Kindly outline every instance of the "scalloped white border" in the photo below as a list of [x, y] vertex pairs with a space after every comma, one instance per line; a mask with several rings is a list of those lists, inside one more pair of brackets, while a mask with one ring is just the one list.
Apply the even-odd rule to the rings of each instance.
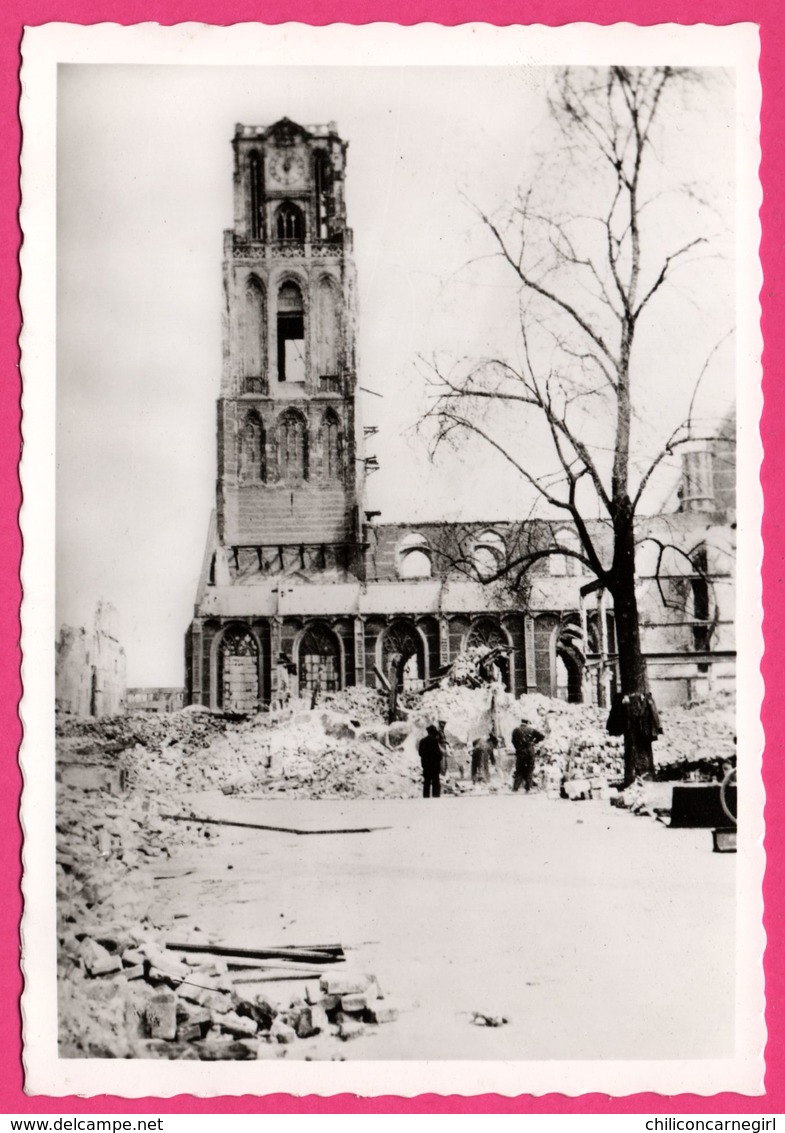
[[[429, 23], [408, 27], [391, 24], [310, 26], [245, 24], [222, 28], [193, 23], [167, 27], [149, 23], [134, 26], [50, 24], [25, 30], [22, 48], [22, 247], [23, 501], [23, 740], [21, 760], [25, 783], [21, 812], [24, 833], [23, 1006], [26, 1091], [30, 1093], [169, 1097], [182, 1093], [204, 1096], [269, 1093], [448, 1094], [579, 1094], [598, 1091], [617, 1096], [646, 1090], [666, 1094], [763, 1093], [764, 985], [762, 964], [763, 790], [760, 774], [763, 734], [759, 720], [763, 689], [759, 666], [763, 651], [760, 588], [762, 495], [758, 477], [762, 453], [758, 425], [762, 406], [758, 296], [763, 280], [758, 255], [760, 237], [758, 28], [750, 23], [724, 27], [571, 24], [560, 28], [466, 24], [451, 29]], [[56, 1041], [53, 707], [54, 703], [55, 235], [56, 72], [58, 63], [325, 64], [335, 65], [531, 65], [556, 63], [718, 65], [736, 68], [738, 96], [738, 407], [740, 492], [737, 625], [740, 748], [760, 755], [743, 768], [742, 829], [748, 831], [737, 857], [737, 1055], [726, 1061], [642, 1062], [211, 1063], [58, 1059]]]

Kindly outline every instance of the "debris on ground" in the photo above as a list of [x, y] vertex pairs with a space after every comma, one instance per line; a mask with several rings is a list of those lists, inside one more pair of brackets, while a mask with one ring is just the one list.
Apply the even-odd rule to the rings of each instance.
[[[57, 719], [57, 887], [60, 1050], [64, 1057], [136, 1057], [204, 1059], [265, 1057], [321, 1035], [325, 1042], [348, 1042], [396, 1019], [398, 1007], [383, 996], [374, 978], [331, 965], [319, 949], [258, 949], [271, 957], [225, 957], [166, 946], [175, 936], [177, 914], [157, 896], [157, 882], [191, 872], [176, 856], [219, 836], [219, 822], [186, 815], [183, 795], [209, 790], [261, 798], [414, 798], [422, 792], [418, 744], [428, 724], [445, 719], [451, 758], [443, 794], [510, 791], [514, 758], [509, 737], [523, 714], [546, 734], [536, 757], [535, 789], [574, 800], [612, 797], [624, 771], [622, 742], [605, 731], [607, 710], [532, 694], [516, 699], [497, 686], [447, 685], [404, 699], [404, 719], [385, 724], [386, 697], [365, 687], [327, 695], [317, 707], [296, 700], [278, 712], [244, 718], [192, 708], [165, 714], [134, 713], [100, 720]], [[733, 755], [735, 702], [725, 693], [708, 700], [662, 712], [664, 732], [654, 747], [659, 779], [716, 778], [716, 763]], [[471, 741], [492, 731], [503, 739], [490, 785], [473, 786], [470, 777]], [[636, 813], [662, 814], [668, 783], [638, 783], [624, 791], [617, 801]], [[498, 1026], [503, 1017], [475, 1011], [472, 1021], [479, 1026]], [[318, 833], [282, 826], [290, 833]]]
[[[66, 939], [61, 950], [60, 993], [60, 1057], [170, 1058], [207, 1060], [269, 1058], [271, 1048], [321, 1036], [328, 1040], [348, 1041], [397, 1019], [397, 1008], [385, 998], [374, 975], [343, 975], [338, 981], [331, 975], [310, 979], [304, 995], [293, 997], [283, 1006], [264, 993], [250, 996], [239, 994], [221, 963], [195, 961], [182, 954], [168, 960], [157, 941], [138, 933], [100, 940], [78, 931]], [[352, 991], [335, 991], [339, 987], [350, 987]]]
[[[312, 798], [413, 798], [421, 792], [421, 771], [416, 748], [429, 723], [445, 719], [450, 752], [446, 795], [469, 789], [471, 743], [492, 731], [502, 738], [492, 789], [507, 789], [514, 759], [509, 737], [523, 714], [546, 734], [537, 751], [534, 786], [572, 798], [607, 798], [623, 779], [623, 740], [606, 732], [607, 708], [574, 704], [532, 693], [517, 699], [495, 686], [470, 687], [448, 684], [411, 698], [405, 720], [384, 724], [385, 698], [374, 689], [354, 688], [328, 695], [314, 710], [297, 700], [278, 713], [241, 718], [188, 709], [156, 716], [140, 712], [98, 721], [62, 720], [58, 727], [58, 774], [61, 782], [114, 793], [137, 788], [151, 793], [219, 789], [228, 794]], [[735, 703], [730, 695], [721, 693], [708, 700], [662, 712], [664, 733], [653, 746], [658, 779], [717, 779], [722, 761], [733, 755]]]
[[501, 1015], [493, 1015], [474, 1011], [470, 1013], [470, 1023], [477, 1026], [494, 1027], [499, 1027], [509, 1023], [509, 1019]]

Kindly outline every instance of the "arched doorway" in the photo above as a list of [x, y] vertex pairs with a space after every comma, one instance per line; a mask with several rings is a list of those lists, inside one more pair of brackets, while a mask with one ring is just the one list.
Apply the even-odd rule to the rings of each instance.
[[558, 651], [556, 661], [557, 697], [570, 703], [582, 703], [582, 669], [575, 659], [565, 651]]
[[256, 710], [259, 704], [259, 652], [257, 642], [250, 630], [242, 626], [228, 628], [220, 641], [218, 655], [218, 690], [221, 708], [227, 712], [246, 714]]
[[583, 648], [581, 627], [575, 615], [568, 615], [559, 628], [555, 648], [555, 680], [557, 697], [574, 704], [583, 703], [583, 673], [585, 661]]
[[297, 660], [298, 666], [300, 696], [312, 696], [317, 691], [321, 693], [339, 691], [341, 683], [340, 647], [335, 635], [325, 624], [313, 623], [305, 628], [299, 643]]
[[421, 689], [426, 679], [425, 652], [423, 642], [414, 625], [408, 622], [400, 621], [394, 623], [384, 631], [381, 641], [381, 669], [391, 686], [399, 690]]

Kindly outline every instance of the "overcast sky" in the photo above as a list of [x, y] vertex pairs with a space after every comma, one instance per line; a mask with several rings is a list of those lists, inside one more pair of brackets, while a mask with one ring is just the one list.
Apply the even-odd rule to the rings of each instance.
[[[529, 512], [529, 498], [487, 453], [469, 449], [429, 465], [425, 439], [413, 429], [428, 402], [418, 357], [480, 357], [491, 349], [514, 350], [516, 290], [508, 275], [484, 256], [494, 250], [466, 199], [492, 211], [523, 183], [550, 137], [546, 99], [548, 69], [480, 68], [285, 68], [67, 65], [60, 68], [58, 102], [57, 622], [87, 624], [99, 597], [118, 608], [117, 631], [127, 653], [129, 685], [182, 684], [182, 641], [192, 610], [215, 486], [215, 407], [221, 368], [222, 232], [232, 224], [232, 149], [235, 122], [267, 126], [285, 115], [305, 125], [333, 121], [349, 144], [347, 206], [358, 270], [360, 383], [385, 397], [363, 396], [363, 419], [381, 429], [368, 445], [382, 466], [368, 480], [367, 506], [381, 510], [383, 520], [512, 517]], [[643, 367], [650, 393], [642, 437], [684, 409], [684, 396], [710, 350], [733, 321], [733, 265], [728, 254], [684, 277], [677, 299], [662, 301], [669, 334], [642, 338]], [[733, 89], [728, 78], [716, 77], [672, 117], [673, 159], [711, 198], [713, 225], [732, 249]], [[728, 407], [733, 385], [733, 346], [718, 351], [703, 387], [711, 413]]]

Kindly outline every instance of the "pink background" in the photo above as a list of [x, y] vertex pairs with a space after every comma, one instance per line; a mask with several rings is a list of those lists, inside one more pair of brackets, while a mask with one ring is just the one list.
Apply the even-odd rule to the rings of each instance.
[[[785, 234], [785, 103], [785, 17], [780, 0], [511, 0], [420, 0], [419, 4], [400, 0], [270, 0], [264, 4], [241, 0], [5, 0], [0, 7], [0, 186], [5, 207], [0, 214], [1, 298], [0, 479], [5, 505], [0, 512], [0, 688], [0, 729], [3, 757], [0, 767], [0, 827], [7, 832], [0, 849], [0, 907], [4, 912], [0, 934], [0, 1113], [259, 1113], [468, 1112], [593, 1113], [785, 1112], [785, 988], [782, 926], [785, 886], [785, 773], [779, 753], [785, 740], [785, 716], [777, 714], [776, 673], [785, 671], [785, 642], [776, 629], [783, 624], [782, 572], [785, 547], [780, 516], [785, 499], [785, 390], [775, 376], [785, 366], [785, 315], [776, 316], [781, 291]], [[58, 21], [79, 23], [156, 21], [168, 25], [190, 20], [222, 25], [253, 20], [274, 23], [294, 20], [313, 24], [430, 21], [451, 25], [467, 22], [564, 24], [572, 21], [709, 24], [757, 21], [761, 30], [763, 234], [761, 250], [765, 280], [761, 296], [764, 342], [763, 485], [765, 497], [764, 626], [766, 649], [762, 670], [768, 688], [762, 716], [767, 738], [764, 761], [767, 870], [764, 887], [768, 944], [765, 961], [768, 1029], [766, 1095], [755, 1099], [727, 1092], [713, 1096], [638, 1094], [616, 1099], [600, 1094], [506, 1098], [491, 1094], [470, 1098], [425, 1094], [411, 1100], [388, 1096], [365, 1100], [346, 1094], [327, 1098], [278, 1096], [201, 1099], [183, 1095], [172, 1099], [71, 1098], [25, 1097], [22, 1090], [19, 947], [21, 833], [17, 822], [21, 780], [16, 757], [21, 731], [17, 710], [21, 689], [19, 670], [20, 536], [16, 520], [21, 500], [17, 464], [20, 451], [18, 257], [21, 236], [18, 224], [18, 159], [21, 135], [17, 114], [19, 49], [23, 26]]]

